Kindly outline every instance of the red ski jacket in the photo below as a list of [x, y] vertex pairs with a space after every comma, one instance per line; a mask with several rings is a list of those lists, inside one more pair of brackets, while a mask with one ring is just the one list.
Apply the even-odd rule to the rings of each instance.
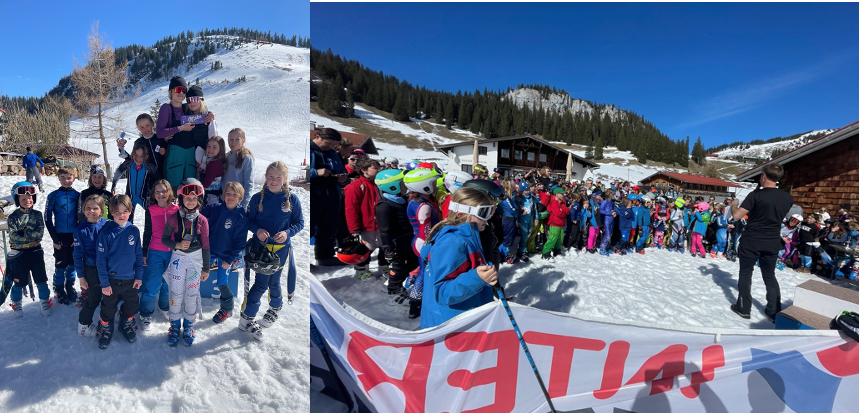
[[562, 203], [558, 201], [552, 196], [550, 202], [547, 207], [549, 214], [548, 225], [555, 227], [566, 227], [566, 218], [569, 216], [570, 210], [567, 206]]
[[[375, 214], [375, 208], [379, 200], [379, 191], [375, 184], [363, 175], [344, 188], [345, 208], [345, 216], [348, 229], [351, 233], [359, 233], [365, 231], [378, 231], [378, 226]], [[329, 217], [325, 219], [333, 219], [336, 217]]]

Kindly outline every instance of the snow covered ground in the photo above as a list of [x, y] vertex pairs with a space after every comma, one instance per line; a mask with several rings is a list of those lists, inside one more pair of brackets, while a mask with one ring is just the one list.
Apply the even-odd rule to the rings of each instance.
[[[535, 256], [532, 262], [501, 266], [499, 277], [507, 293], [516, 303], [550, 311], [564, 313], [580, 319], [621, 323], [652, 323], [672, 327], [695, 326], [740, 329], [772, 329], [774, 325], [765, 318], [765, 289], [757, 267], [754, 274], [752, 292], [754, 302], [750, 320], [741, 319], [728, 308], [736, 302], [739, 263], [720, 259], [703, 259], [664, 250], [647, 249], [645, 255], [609, 256], [570, 252], [551, 261], [544, 261]], [[354, 269], [322, 267], [315, 275], [335, 298], [343, 301], [349, 311], [357, 314], [362, 319], [370, 318], [386, 325], [391, 332], [419, 329], [419, 321], [407, 319], [408, 305], [389, 306], [385, 301], [381, 276], [377, 274], [363, 281], [354, 278]], [[818, 277], [787, 269], [776, 273], [781, 289], [783, 308], [793, 304], [795, 286], [809, 279], [827, 281]], [[317, 392], [311, 392], [312, 411], [345, 412], [345, 406]], [[839, 285], [854, 289], [854, 285], [835, 281]]]
[[[187, 70], [176, 71], [173, 75], [182, 75], [192, 86], [198, 78], [205, 95], [204, 99], [209, 110], [215, 113], [220, 135], [226, 140], [229, 130], [239, 127], [246, 132], [246, 146], [255, 155], [255, 182], [262, 183], [265, 168], [271, 162], [281, 160], [289, 166], [291, 176], [301, 175], [298, 167], [308, 156], [309, 144], [306, 137], [308, 127], [309, 61], [309, 49], [274, 44], [261, 46], [247, 44], [235, 50], [222, 49]], [[167, 91], [169, 79], [161, 79], [157, 82], [143, 81], [140, 95], [129, 103], [106, 111], [112, 116], [123, 114], [122, 125], [107, 125], [116, 134], [107, 141], [108, 158], [113, 168], [118, 166], [118, 150], [115, 142], [120, 129], [136, 134], [135, 118], [142, 113], [149, 113], [157, 98], [162, 104], [168, 102]], [[100, 139], [88, 139], [80, 132], [84, 126], [74, 119], [71, 123], [72, 132], [71, 145], [103, 155]], [[223, 69], [211, 72], [210, 67], [213, 61], [221, 61]], [[234, 82], [240, 76], [246, 76], [247, 82]]]
[[[156, 312], [152, 329], [146, 332], [139, 330], [137, 343], [130, 344], [118, 333], [107, 350], [99, 350], [95, 339], [76, 336], [78, 308], [56, 304], [50, 317], [41, 317], [38, 303], [24, 297], [24, 318], [15, 318], [7, 306], [0, 310], [0, 365], [4, 369], [0, 379], [0, 412], [53, 411], [131, 412], [154, 411], [160, 412], [223, 411], [309, 412], [309, 296], [308, 287], [310, 249], [306, 229], [292, 239], [298, 274], [294, 304], [284, 308], [277, 323], [265, 331], [263, 342], [255, 342], [237, 329], [238, 313], [222, 325], [215, 325], [210, 319], [220, 306], [214, 299], [203, 299], [203, 320], [197, 323], [197, 337], [192, 347], [169, 348], [166, 341], [167, 321]], [[49, 280], [55, 269], [50, 236], [46, 232], [42, 242]], [[294, 188], [302, 203], [306, 226], [309, 221], [309, 193], [303, 189]], [[0, 194], [9, 194], [11, 187], [20, 178], [0, 176]], [[44, 177], [45, 189], [49, 192], [59, 188], [57, 177]], [[38, 194], [36, 209], [44, 211], [47, 194]], [[144, 221], [143, 211], [139, 208], [134, 218], [141, 228]], [[241, 287], [237, 294], [237, 307], [243, 300]], [[84, 182], [75, 182], [74, 189], [85, 189]], [[5, 209], [7, 214], [15, 210], [13, 206]]]
[[824, 129], [809, 132], [801, 135], [795, 139], [784, 141], [750, 146], [747, 150], [740, 147], [730, 147], [715, 153], [719, 155], [720, 160], [740, 155], [743, 156], [769, 158], [774, 150], [778, 149], [782, 150], [786, 149], [791, 150], [795, 149], [807, 143], [806, 138], [813, 135], [828, 134], [834, 131], [834, 129]]

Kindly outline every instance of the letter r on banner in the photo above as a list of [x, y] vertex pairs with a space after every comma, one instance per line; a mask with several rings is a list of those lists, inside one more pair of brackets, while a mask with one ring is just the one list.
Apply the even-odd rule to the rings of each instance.
[[[415, 344], [393, 344], [376, 340], [357, 331], [353, 331], [350, 335], [350, 340], [347, 351], [347, 359], [367, 393], [376, 386], [383, 383], [389, 383], [395, 386], [403, 393], [405, 400], [405, 406], [404, 413], [417, 413], [425, 411], [426, 392], [427, 382], [432, 359], [434, 341]], [[396, 348], [411, 348], [410, 355], [402, 379], [396, 379], [388, 376], [374, 360], [367, 354], [367, 350], [379, 346], [384, 346]]]

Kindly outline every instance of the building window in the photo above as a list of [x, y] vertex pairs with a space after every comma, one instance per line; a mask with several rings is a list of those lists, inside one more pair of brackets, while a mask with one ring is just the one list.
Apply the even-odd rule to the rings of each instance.
[[522, 160], [523, 158], [523, 152], [520, 150], [515, 150], [514, 153], [515, 160]]
[[532, 152], [528, 152], [527, 155], [527, 160], [529, 161], [533, 161], [535, 160], [535, 156], [536, 154]]
[[510, 153], [509, 149], [501, 149], [501, 158], [508, 159], [510, 158]]
[[462, 171], [466, 172], [470, 174], [472, 173], [472, 165], [463, 164], [461, 167]]
[[546, 154], [540, 154], [539, 159], [540, 162], [546, 162], [547, 158]]
[[487, 147], [479, 146], [478, 149], [478, 154], [481, 155], [487, 155], [488, 148]]

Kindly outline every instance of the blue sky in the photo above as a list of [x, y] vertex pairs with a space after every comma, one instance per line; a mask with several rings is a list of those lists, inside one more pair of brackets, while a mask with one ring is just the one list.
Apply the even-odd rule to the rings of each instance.
[[764, 139], [824, 128], [839, 128], [859, 119], [859, 4], [637, 4], [633, 3], [567, 4], [354, 4], [312, 3], [311, 8], [312, 45], [358, 61], [368, 67], [429, 88], [451, 91], [497, 90], [522, 84], [544, 84], [568, 91], [573, 97], [612, 104], [640, 113], [673, 139], [701, 136], [706, 147], [739, 140]]
[[207, 0], [202, 2], [148, 1], [73, 2], [65, 1], [5, 1], [0, 9], [0, 85], [3, 94], [11, 96], [42, 96], [57, 84], [59, 79], [72, 71], [74, 57], [80, 60], [87, 47], [86, 37], [90, 32], [91, 21], [99, 20], [101, 31], [115, 47], [136, 44], [149, 46], [166, 36], [188, 30], [197, 31], [207, 28], [240, 27], [303, 36], [309, 36], [309, 4], [307, 0], [272, 0], [254, 1], [252, 6], [233, 1]]

